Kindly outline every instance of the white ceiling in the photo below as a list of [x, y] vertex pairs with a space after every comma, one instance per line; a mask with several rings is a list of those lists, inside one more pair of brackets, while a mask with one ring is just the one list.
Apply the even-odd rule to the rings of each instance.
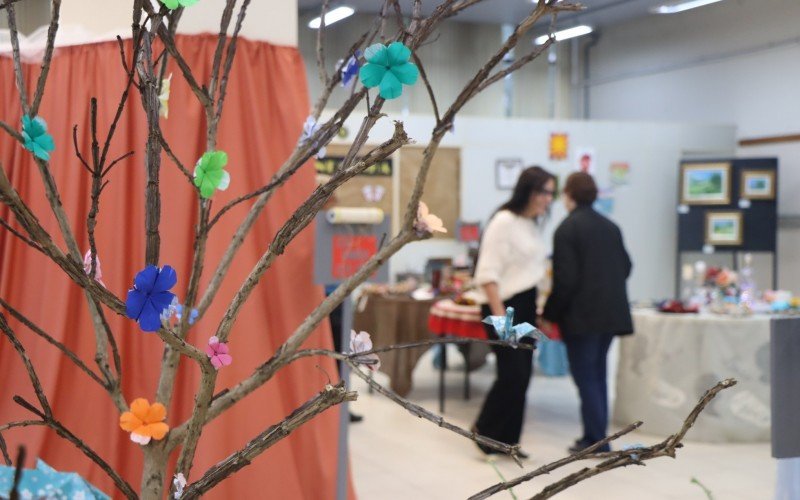
[[[566, 27], [578, 24], [589, 24], [597, 28], [651, 15], [648, 11], [651, 7], [663, 4], [666, 0], [584, 0], [580, 2], [587, 8], [583, 11], [576, 13], [563, 13], [559, 15], [558, 27]], [[457, 21], [499, 24], [519, 21], [530, 12], [532, 5], [531, 0], [485, 0], [480, 3], [467, 9], [453, 19]], [[346, 5], [356, 9], [357, 13], [373, 14], [378, 12], [383, 2], [379, 0], [332, 0], [331, 7]], [[298, 0], [301, 19], [318, 15], [322, 0]], [[436, 0], [424, 0], [423, 4], [424, 10], [429, 14], [440, 2]], [[409, 12], [411, 0], [400, 0], [404, 12]]]

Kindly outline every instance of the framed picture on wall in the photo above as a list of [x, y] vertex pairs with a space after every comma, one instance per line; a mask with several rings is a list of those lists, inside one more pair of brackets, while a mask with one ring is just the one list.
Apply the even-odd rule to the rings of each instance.
[[771, 170], [743, 170], [741, 173], [741, 198], [753, 200], [771, 200], [775, 199], [775, 172]]
[[731, 203], [730, 189], [731, 165], [727, 163], [687, 163], [681, 165], [681, 204], [688, 205], [726, 205]]
[[495, 177], [497, 189], [506, 190], [513, 190], [519, 176], [523, 169], [523, 160], [520, 158], [503, 158], [495, 160]]
[[743, 240], [743, 222], [742, 213], [737, 211], [723, 212], [715, 212], [711, 211], [706, 213], [706, 236], [705, 240], [706, 244], [717, 246], [737, 246], [742, 244]]

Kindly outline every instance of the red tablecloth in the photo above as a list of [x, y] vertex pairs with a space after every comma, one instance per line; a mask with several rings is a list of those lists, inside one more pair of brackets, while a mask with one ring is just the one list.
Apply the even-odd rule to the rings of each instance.
[[483, 324], [479, 305], [468, 306], [456, 304], [452, 299], [444, 299], [433, 304], [430, 310], [428, 321], [428, 327], [431, 332], [438, 335], [449, 335], [461, 337], [483, 339], [487, 338]]

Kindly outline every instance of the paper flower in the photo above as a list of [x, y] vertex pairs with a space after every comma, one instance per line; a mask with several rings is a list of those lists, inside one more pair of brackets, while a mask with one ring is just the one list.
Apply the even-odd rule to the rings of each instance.
[[174, 495], [173, 495], [175, 499], [180, 499], [183, 494], [183, 491], [187, 483], [187, 481], [183, 473], [179, 473], [174, 476], [173, 480], [173, 484], [175, 489]]
[[[313, 116], [308, 116], [303, 126], [303, 129], [300, 140], [304, 143], [310, 140], [313, 135], [317, 133], [321, 126], [318, 123]], [[318, 148], [316, 156], [319, 158], [325, 157], [326, 153], [326, 148], [324, 144], [323, 144]]]
[[379, 87], [381, 97], [385, 99], [393, 99], [402, 95], [403, 85], [413, 85], [417, 80], [419, 73], [417, 66], [409, 61], [411, 50], [400, 42], [393, 42], [388, 47], [378, 43], [367, 48], [365, 52], [366, 63], [359, 71], [359, 77], [364, 86], [368, 88]]
[[[95, 256], [95, 275], [94, 279], [104, 287], [107, 287], [102, 280], [102, 272], [99, 257]], [[92, 255], [90, 250], [88, 250], [85, 255], [83, 264], [84, 270], [87, 275], [90, 275], [91, 271]]]
[[180, 6], [181, 7], [188, 7], [196, 4], [199, 0], [160, 0], [168, 9], [172, 10], [176, 9]]
[[162, 80], [161, 85], [161, 92], [158, 97], [160, 106], [159, 109], [159, 115], [164, 118], [168, 118], [169, 110], [169, 100], [171, 88], [171, 83], [172, 73], [167, 78]]
[[347, 87], [354, 78], [358, 75], [360, 67], [359, 59], [363, 53], [359, 50], [357, 50], [354, 55], [350, 57], [347, 61], [341, 68], [341, 87]]
[[224, 168], [229, 160], [226, 152], [222, 151], [213, 151], [211, 152], [206, 152], [197, 163], [194, 172], [194, 183], [200, 190], [202, 198], [209, 198], [213, 195], [215, 190], [226, 190], [230, 183], [230, 175]]
[[168, 425], [163, 422], [166, 417], [166, 409], [162, 403], [154, 403], [151, 405], [145, 398], [137, 398], [131, 403], [130, 410], [123, 413], [120, 417], [120, 428], [131, 433], [130, 437], [131, 441], [143, 445], [148, 444], [152, 439], [159, 440], [163, 439], [169, 430]]
[[545, 334], [529, 323], [528, 322], [513, 325], [514, 313], [515, 311], [513, 307], [507, 307], [505, 316], [489, 316], [483, 319], [482, 322], [493, 326], [497, 334], [500, 339], [512, 342], [518, 342], [524, 337], [528, 337], [535, 338], [539, 340], [550, 340]]
[[[169, 324], [171, 320], [174, 316], [179, 323], [182, 319], [182, 314], [184, 306], [178, 302], [177, 296], [175, 296], [168, 308], [163, 310], [161, 314], [161, 321]], [[196, 308], [192, 308], [188, 322], [189, 325], [194, 324], [200, 314]]]
[[47, 131], [47, 125], [44, 119], [38, 116], [34, 118], [27, 116], [23, 116], [22, 121], [23, 126], [22, 135], [24, 139], [24, 148], [32, 152], [38, 158], [47, 161], [50, 159], [50, 152], [54, 150], [55, 146], [53, 138]]
[[[645, 448], [643, 444], [639, 443], [623, 446], [621, 450], [624, 451], [628, 451], [641, 449]], [[639, 455], [634, 453], [630, 454], [631, 459], [638, 461], [639, 459]]]
[[148, 332], [156, 332], [161, 326], [161, 318], [162, 312], [170, 307], [175, 295], [169, 291], [177, 282], [177, 276], [175, 270], [170, 266], [165, 266], [160, 269], [155, 266], [150, 265], [136, 275], [133, 288], [129, 289], [126, 302], [126, 316], [138, 322], [142, 330]]
[[446, 229], [443, 225], [442, 219], [430, 213], [429, 209], [424, 202], [419, 202], [417, 218], [414, 227], [417, 232], [421, 234], [424, 234], [436, 232], [447, 233]]
[[230, 365], [232, 362], [232, 357], [229, 353], [228, 347], [226, 343], [221, 343], [215, 335], [209, 338], [208, 346], [206, 348], [206, 353], [209, 357], [214, 368], [218, 370], [222, 367]]
[[[371, 351], [373, 346], [369, 333], [363, 331], [356, 333], [355, 329], [351, 331], [350, 350], [350, 354], [356, 354]], [[376, 371], [380, 368], [380, 360], [377, 354], [374, 353], [362, 356], [356, 356], [354, 359], [355, 362], [366, 365], [369, 370]]]

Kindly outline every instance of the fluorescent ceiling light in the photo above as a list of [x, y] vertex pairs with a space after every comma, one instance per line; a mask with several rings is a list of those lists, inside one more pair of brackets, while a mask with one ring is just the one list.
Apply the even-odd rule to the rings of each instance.
[[[343, 6], [333, 9], [325, 14], [325, 25], [328, 26], [333, 24], [354, 14], [354, 8]], [[308, 27], [314, 29], [319, 29], [321, 25], [321, 17], [317, 17], [308, 22]]]
[[684, 2], [667, 4], [652, 8], [652, 12], [659, 14], [673, 14], [719, 2], [720, 0], [692, 0]]
[[[578, 26], [558, 31], [554, 35], [556, 42], [585, 35], [590, 33], [594, 30], [592, 27], [585, 25]], [[551, 35], [543, 35], [536, 38], [535, 41], [536, 45], [541, 45], [547, 42]]]

